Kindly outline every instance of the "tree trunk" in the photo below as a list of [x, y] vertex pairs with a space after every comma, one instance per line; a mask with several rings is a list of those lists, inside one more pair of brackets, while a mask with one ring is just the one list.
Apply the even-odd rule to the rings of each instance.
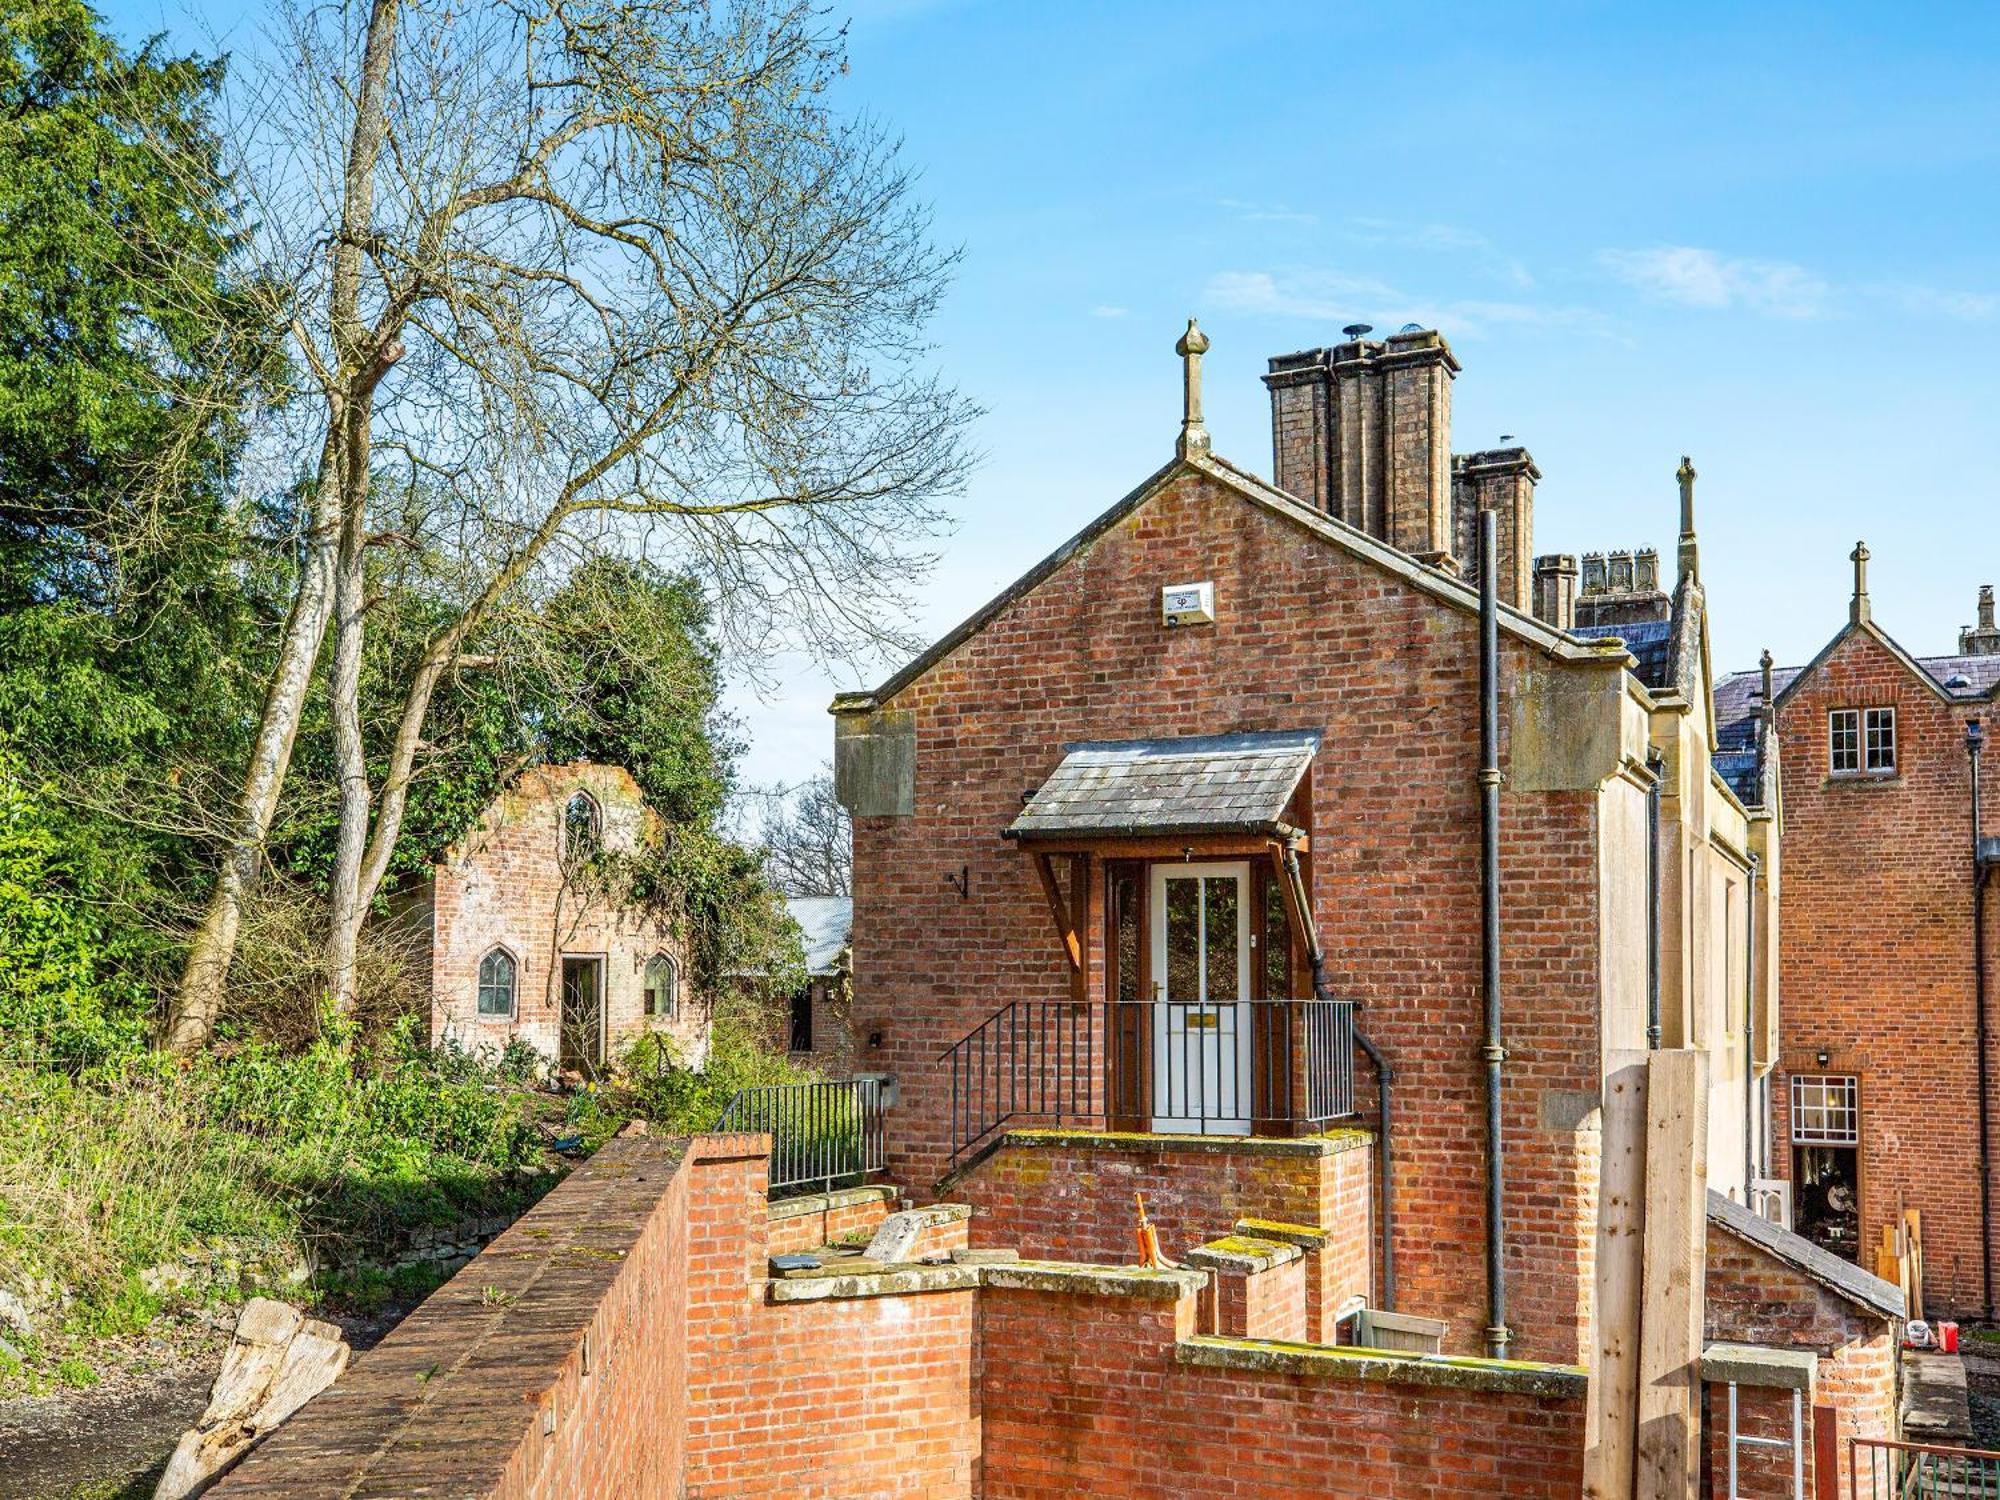
[[[179, 986], [170, 1007], [163, 1044], [175, 1054], [186, 1054], [204, 1046], [214, 1026], [238, 938], [244, 901], [256, 877], [279, 793], [289, 764], [304, 703], [331, 611], [337, 530], [321, 518], [313, 526], [277, 662], [262, 711], [257, 737], [245, 774], [232, 839], [201, 922], [194, 935]], [[314, 507], [323, 513], [330, 508], [322, 499]]]
[[232, 839], [170, 1010], [164, 1044], [178, 1054], [204, 1046], [216, 1018], [238, 939], [244, 899], [255, 878], [293, 748], [304, 701], [343, 576], [350, 531], [365, 539], [365, 516], [355, 508], [367, 496], [369, 411], [377, 382], [401, 351], [392, 341], [373, 337], [361, 318], [362, 243], [373, 228], [375, 175], [385, 136], [387, 88], [401, 0], [373, 0], [342, 185], [342, 223], [332, 249], [333, 273], [327, 324], [338, 360], [321, 387], [329, 418], [306, 556], [248, 768]]
[[351, 1017], [358, 1005], [356, 958], [360, 931], [372, 894], [361, 891], [361, 868], [368, 841], [371, 796], [359, 704], [362, 664], [365, 643], [367, 442], [365, 424], [356, 422], [347, 444], [346, 520], [335, 574], [333, 614], [335, 641], [329, 688], [338, 790], [339, 823], [329, 894], [328, 933], [325, 955], [327, 992], [336, 1016]]

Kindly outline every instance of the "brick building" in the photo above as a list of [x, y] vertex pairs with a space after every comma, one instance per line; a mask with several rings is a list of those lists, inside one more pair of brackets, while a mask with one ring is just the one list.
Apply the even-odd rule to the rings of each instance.
[[[1479, 600], [1473, 539], [1479, 509], [1495, 512], [1498, 599], [1504, 1280], [1515, 1353], [1571, 1361], [1587, 1347], [1597, 1191], [1599, 1091], [1608, 1056], [1655, 1041], [1710, 1057], [1709, 1180], [1731, 1197], [1746, 1197], [1765, 1099], [1755, 1073], [1776, 1009], [1769, 945], [1778, 872], [1773, 817], [1748, 807], [1717, 765], [1690, 466], [1682, 465], [1679, 577], [1664, 593], [1654, 553], [1533, 558], [1534, 460], [1521, 448], [1452, 456], [1448, 405], [1459, 363], [1438, 333], [1416, 329], [1271, 360], [1275, 484], [1213, 455], [1199, 416], [1199, 332], [1184, 341], [1189, 407], [1175, 458], [876, 691], [836, 700], [836, 782], [855, 820], [854, 1017], [864, 1066], [896, 1075], [890, 1170], [905, 1183], [1006, 1202], [1011, 1229], [1062, 1234], [1068, 1253], [1125, 1253], [1133, 1185], [1147, 1189], [1177, 1253], [1243, 1215], [1328, 1225], [1359, 1186], [1376, 1242], [1354, 1293], [1443, 1325], [1447, 1350], [1490, 1349], [1481, 896]], [[1381, 1075], [1369, 1048], [1394, 1074], [1389, 1151], [1381, 1155]], [[1337, 1150], [1328, 1126], [1367, 1130], [1372, 1150]], [[1013, 1130], [1052, 1123], [1087, 1127], [1096, 1137]], [[1138, 1157], [1106, 1134], [1147, 1137]]]
[[1784, 762], [1774, 785], [1785, 810], [1786, 883], [1780, 957], [1785, 1004], [1773, 1116], [1772, 1169], [1791, 1182], [1793, 1224], [1813, 1240], [1872, 1269], [1883, 1231], [1915, 1208], [1922, 1214], [1926, 1312], [1992, 1316], [1993, 1228], [1987, 1211], [1989, 1130], [1981, 1131], [1981, 1100], [1990, 1097], [1980, 1047], [1981, 984], [1976, 961], [1972, 764], [1967, 729], [1987, 718], [2000, 682], [2000, 643], [1991, 588], [1980, 590], [1977, 624], [1962, 631], [1956, 655], [1917, 657], [1872, 617], [1864, 544], [1856, 547], [1848, 621], [1808, 665], [1735, 673], [1717, 691], [1725, 742], [1748, 750], [1753, 736], [1768, 736], [1771, 703]]
[[412, 915], [427, 947], [432, 986], [431, 1029], [434, 1039], [452, 1038], [473, 1050], [496, 1052], [518, 1038], [564, 1069], [591, 1076], [615, 1060], [629, 1043], [648, 1031], [669, 1036], [686, 1064], [699, 1067], [707, 1052], [709, 1003], [689, 985], [685, 943], [650, 914], [622, 901], [597, 854], [629, 854], [642, 847], [654, 818], [636, 782], [626, 770], [601, 763], [530, 767], [503, 789], [472, 829], [412, 895]]

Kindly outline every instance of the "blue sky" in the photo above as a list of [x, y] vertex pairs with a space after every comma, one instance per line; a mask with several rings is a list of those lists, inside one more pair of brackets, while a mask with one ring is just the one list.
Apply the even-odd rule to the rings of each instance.
[[[1749, 667], [1766, 644], [1785, 662], [1807, 659], [1844, 620], [1852, 544], [1868, 539], [1877, 620], [1921, 655], [1951, 650], [1981, 582], [2000, 581], [2000, 486], [1991, 449], [2000, 376], [1988, 354], [2000, 317], [2000, 7], [1815, 5], [1047, 4], [1023, 0], [857, 0], [846, 101], [900, 130], [944, 240], [963, 248], [964, 268], [934, 330], [943, 371], [988, 411], [973, 440], [985, 454], [923, 601], [920, 629], [938, 635], [1161, 463], [1179, 419], [1173, 342], [1189, 312], [1209, 331], [1208, 418], [1218, 452], [1269, 473], [1264, 357], [1333, 340], [1344, 322], [1436, 324], [1459, 353], [1454, 446], [1464, 452], [1516, 433], [1539, 462], [1538, 551], [1673, 543], [1678, 455], [1692, 453], [1718, 665]], [[797, 779], [831, 754], [830, 693], [886, 675], [886, 663], [793, 663], [771, 695], [737, 692], [753, 782]], [[117, 0], [107, 10], [119, 30], [253, 47], [256, 5]]]

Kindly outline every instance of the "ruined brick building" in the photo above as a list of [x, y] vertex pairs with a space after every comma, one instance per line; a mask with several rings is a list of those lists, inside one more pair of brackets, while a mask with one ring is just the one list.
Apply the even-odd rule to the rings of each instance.
[[707, 1050], [709, 1003], [689, 985], [686, 945], [667, 924], [625, 899], [596, 856], [633, 854], [642, 846], [654, 817], [632, 775], [617, 766], [577, 763], [529, 768], [504, 787], [475, 825], [409, 897], [409, 911], [429, 956], [432, 1037], [451, 1038], [475, 1052], [496, 1053], [518, 1039], [564, 1070], [593, 1077], [647, 1031], [668, 1036], [689, 1066], [699, 1066]]
[[[1994, 1232], [1990, 1210], [1991, 1056], [1983, 1014], [1989, 999], [1976, 920], [1988, 871], [2000, 851], [1989, 816], [1974, 858], [1975, 756], [2000, 685], [2000, 635], [1991, 587], [1979, 591], [1977, 623], [1962, 630], [1956, 654], [1921, 657], [1904, 648], [1874, 616], [1867, 585], [1868, 548], [1853, 552], [1854, 580], [1845, 622], [1805, 667], [1764, 667], [1727, 677], [1716, 695], [1727, 759], [1751, 772], [1758, 743], [1783, 749], [1778, 775], [1761, 777], [1764, 805], [1782, 804], [1785, 827], [1785, 920], [1779, 948], [1785, 1007], [1774, 1084], [1772, 1173], [1790, 1182], [1794, 1225], [1816, 1242], [1872, 1268], [1883, 1230], [1915, 1208], [1923, 1214], [1926, 1311], [1992, 1316]], [[1991, 954], [1995, 933], [1988, 913], [1984, 953]]]

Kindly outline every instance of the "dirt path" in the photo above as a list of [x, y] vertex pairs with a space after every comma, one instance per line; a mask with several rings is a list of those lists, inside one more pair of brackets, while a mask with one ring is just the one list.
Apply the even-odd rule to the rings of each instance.
[[180, 1435], [204, 1411], [221, 1352], [216, 1349], [143, 1376], [81, 1392], [70, 1391], [0, 1403], [0, 1500], [105, 1500], [150, 1497], [157, 1478]]
[[[180, 1437], [202, 1414], [228, 1338], [213, 1328], [180, 1328], [181, 1339], [150, 1340], [154, 1354], [143, 1371], [112, 1376], [95, 1389], [0, 1401], [0, 1500], [150, 1500], [159, 1476]], [[356, 1352], [372, 1347], [409, 1309], [397, 1308], [366, 1316], [318, 1315], [338, 1323]]]

